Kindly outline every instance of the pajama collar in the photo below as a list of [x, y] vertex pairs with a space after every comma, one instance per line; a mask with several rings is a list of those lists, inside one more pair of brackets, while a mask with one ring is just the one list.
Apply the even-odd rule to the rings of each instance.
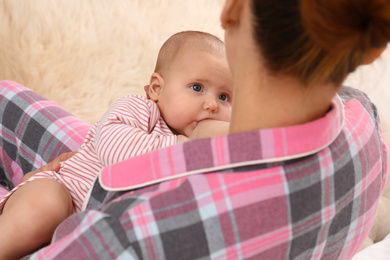
[[287, 127], [257, 130], [210, 138], [191, 141], [174, 145], [132, 158], [123, 161], [104, 168], [98, 178], [103, 188], [113, 191], [130, 190], [162, 182], [195, 174], [200, 174], [244, 166], [285, 161], [304, 157], [318, 152], [331, 144], [342, 130], [344, 123], [344, 110], [341, 98], [337, 95], [333, 98], [331, 108], [325, 116], [305, 124]]

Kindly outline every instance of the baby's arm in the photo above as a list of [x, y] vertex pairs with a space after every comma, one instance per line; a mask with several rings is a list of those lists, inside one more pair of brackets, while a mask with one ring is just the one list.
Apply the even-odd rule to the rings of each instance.
[[157, 107], [143, 98], [138, 96], [129, 96], [117, 100], [113, 106], [108, 110], [100, 121], [96, 125], [95, 147], [97, 156], [102, 164], [106, 166], [116, 163], [123, 160], [164, 147], [175, 144], [177, 137], [171, 134], [167, 134], [169, 130], [167, 126], [161, 126], [161, 129], [156, 125], [159, 121], [160, 115]]

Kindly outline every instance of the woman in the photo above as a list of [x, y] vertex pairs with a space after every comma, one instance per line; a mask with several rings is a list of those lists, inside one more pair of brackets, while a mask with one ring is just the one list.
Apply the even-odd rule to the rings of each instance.
[[[266, 259], [350, 259], [357, 251], [372, 225], [385, 179], [387, 150], [383, 140], [375, 107], [364, 94], [351, 88], [341, 88], [342, 80], [358, 66], [376, 59], [390, 39], [390, 1], [304, 0], [299, 1], [267, 0], [226, 0], [221, 19], [225, 34], [228, 59], [235, 81], [231, 128], [228, 136], [196, 140], [147, 154], [112, 165], [104, 169], [94, 187], [86, 211], [70, 217], [59, 226], [51, 244], [31, 256], [31, 258], [102, 259], [127, 258], [158, 259], [243, 258]], [[211, 126], [206, 121], [198, 124], [197, 132], [199, 136]]]

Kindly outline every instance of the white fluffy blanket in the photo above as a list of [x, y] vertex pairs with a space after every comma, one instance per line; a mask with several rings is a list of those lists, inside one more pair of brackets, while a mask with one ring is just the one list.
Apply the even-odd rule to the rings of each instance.
[[143, 94], [143, 86], [149, 83], [149, 77], [154, 70], [155, 62], [159, 48], [170, 35], [183, 30], [201, 30], [213, 33], [222, 38], [223, 34], [218, 17], [222, 7], [223, 0], [198, 0], [194, 1], [172, 0], [61, 0], [0, 0], [0, 79], [14, 80], [37, 91], [46, 97], [59, 103], [72, 113], [92, 124], [99, 119], [102, 114], [117, 98], [126, 94]]

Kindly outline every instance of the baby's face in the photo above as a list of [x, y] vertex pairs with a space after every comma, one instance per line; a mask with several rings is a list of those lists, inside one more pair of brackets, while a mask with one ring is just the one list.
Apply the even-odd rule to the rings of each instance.
[[164, 86], [159, 96], [158, 105], [164, 119], [170, 128], [177, 134], [189, 136], [200, 121], [207, 119], [226, 121], [230, 121], [233, 89], [233, 80], [225, 56], [197, 50], [189, 50], [181, 52], [170, 67], [169, 72], [164, 77]]

